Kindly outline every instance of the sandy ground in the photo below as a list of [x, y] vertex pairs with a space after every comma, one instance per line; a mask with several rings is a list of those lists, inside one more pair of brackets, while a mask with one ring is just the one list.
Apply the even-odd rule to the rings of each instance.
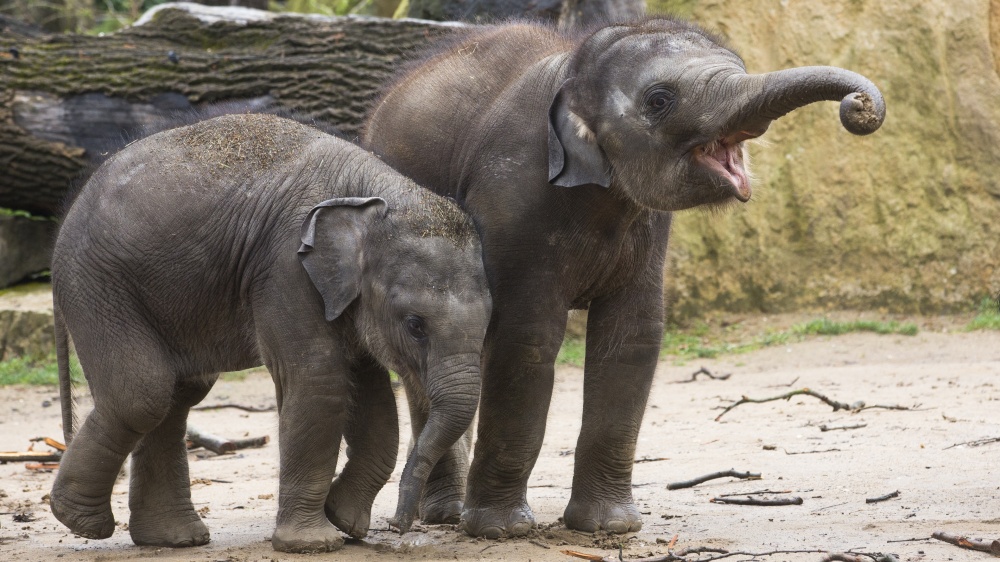
[[[642, 531], [628, 536], [593, 536], [567, 530], [558, 522], [568, 498], [582, 406], [582, 370], [560, 367], [544, 445], [527, 493], [541, 529], [530, 538], [500, 541], [473, 540], [450, 526], [421, 526], [404, 536], [385, 530], [395, 506], [404, 442], [394, 476], [375, 502], [372, 531], [364, 541], [349, 541], [341, 551], [326, 555], [289, 555], [273, 552], [268, 541], [276, 514], [277, 448], [275, 440], [265, 447], [219, 457], [197, 450], [189, 455], [194, 499], [213, 535], [206, 547], [177, 550], [134, 546], [123, 529], [104, 542], [74, 537], [52, 517], [45, 499], [55, 474], [27, 471], [23, 464], [0, 465], [0, 560], [118, 560], [135, 559], [237, 561], [310, 559], [569, 560], [562, 548], [612, 556], [620, 543], [626, 558], [667, 552], [665, 541], [678, 534], [677, 548], [701, 545], [756, 552], [803, 549], [897, 553], [900, 560], [985, 560], [990, 556], [927, 539], [937, 529], [987, 539], [1000, 539], [1000, 443], [947, 448], [953, 444], [1000, 436], [1000, 333], [945, 333], [925, 329], [915, 337], [860, 334], [820, 338], [718, 359], [660, 363], [641, 433], [634, 476], [634, 495], [645, 517]], [[0, 450], [24, 450], [33, 436], [61, 437], [57, 392], [53, 387], [0, 388]], [[276, 435], [276, 414], [225, 410], [193, 412], [191, 423], [228, 437]], [[920, 406], [916, 411], [866, 410], [860, 413], [838, 412], [810, 397], [737, 407], [716, 423], [719, 408], [745, 395], [757, 398], [776, 395], [805, 386], [842, 401]], [[273, 404], [273, 389], [266, 374], [252, 374], [244, 381], [221, 381], [204, 403]], [[710, 503], [711, 497], [764, 489], [780, 491], [803, 498], [803, 505], [778, 507], [735, 506]], [[729, 468], [763, 473], [763, 481], [714, 480], [689, 489], [667, 491], [666, 484]], [[733, 373], [729, 380], [675, 384], [703, 366], [715, 373]], [[119, 521], [128, 521], [126, 479], [119, 481], [112, 503]], [[822, 554], [786, 554], [761, 560], [821, 560]], [[865, 499], [899, 490], [899, 498], [867, 505]], [[858, 429], [821, 432], [822, 426], [866, 425]], [[31, 522], [15, 522], [15, 512], [27, 510], [35, 517]]]

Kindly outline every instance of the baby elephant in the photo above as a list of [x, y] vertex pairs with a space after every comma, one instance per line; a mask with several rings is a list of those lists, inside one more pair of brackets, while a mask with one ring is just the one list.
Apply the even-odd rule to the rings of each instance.
[[[476, 410], [480, 389], [480, 354], [492, 308], [477, 235], [471, 220], [448, 200], [423, 189], [360, 148], [293, 121], [265, 115], [232, 115], [157, 134], [128, 146], [97, 170], [67, 212], [55, 247], [52, 272], [64, 429], [69, 443], [51, 494], [52, 513], [75, 533], [88, 538], [108, 538], [116, 527], [109, 497], [125, 457], [132, 453], [129, 533], [136, 544], [178, 547], [207, 544], [210, 534], [192, 506], [184, 440], [188, 410], [205, 397], [221, 372], [266, 365], [274, 379], [279, 414], [280, 472], [277, 524], [271, 541], [275, 550], [293, 552], [331, 551], [344, 544], [335, 526], [357, 538], [367, 533], [372, 502], [394, 468], [399, 427], [387, 368], [395, 371], [426, 400], [430, 413], [402, 474], [396, 522], [405, 533], [413, 520], [427, 476], [445, 451], [467, 430]], [[94, 399], [94, 409], [74, 438], [68, 372], [68, 338], [71, 334]], [[347, 466], [332, 485], [342, 435], [350, 446]]]

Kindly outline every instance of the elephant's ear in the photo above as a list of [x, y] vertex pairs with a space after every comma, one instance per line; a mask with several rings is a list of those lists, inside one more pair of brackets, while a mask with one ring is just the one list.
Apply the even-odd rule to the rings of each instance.
[[312, 283], [320, 293], [324, 302], [326, 320], [333, 321], [360, 295], [363, 264], [363, 242], [367, 231], [376, 216], [383, 217], [387, 206], [383, 199], [375, 197], [348, 197], [327, 200], [313, 207], [306, 217], [301, 230], [301, 245], [298, 251], [298, 256]]
[[568, 187], [592, 184], [608, 187], [611, 181], [610, 164], [589, 128], [568, 108], [566, 89], [571, 82], [567, 80], [556, 95], [549, 110], [548, 144], [549, 182], [554, 185]]

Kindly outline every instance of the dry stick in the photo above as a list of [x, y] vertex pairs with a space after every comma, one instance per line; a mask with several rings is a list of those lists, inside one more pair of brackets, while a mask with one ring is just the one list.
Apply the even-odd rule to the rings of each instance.
[[268, 412], [276, 410], [276, 406], [258, 407], [248, 406], [232, 403], [224, 403], [222, 404], [218, 404], [198, 406], [191, 408], [193, 410], [211, 410], [229, 408], [240, 409], [249, 412]]
[[57, 452], [51, 453], [25, 452], [0, 452], [0, 464], [5, 464], [9, 462], [59, 462], [61, 459], [61, 453]]
[[784, 498], [764, 499], [746, 498], [744, 499], [732, 497], [716, 497], [709, 500], [713, 503], [738, 505], [759, 506], [776, 506], [799, 505], [803, 505], [803, 499], [796, 496], [794, 497]]
[[899, 497], [900, 493], [898, 490], [881, 496], [870, 498], [866, 498], [865, 502], [870, 504], [875, 503], [886, 501], [893, 498]]
[[836, 448], [830, 448], [832, 449], [820, 450], [796, 451], [790, 452], [783, 449], [784, 453], [787, 455], [792, 455], [811, 454], [833, 452], [838, 452], [841, 450]]
[[756, 491], [740, 493], [722, 494], [717, 497], [723, 498], [728, 497], [749, 496], [753, 495], [776, 494], [787, 494], [792, 492], [790, 490], [778, 491], [774, 491], [767, 489], [764, 490]]
[[839, 430], [851, 430], [856, 429], [863, 428], [867, 426], [867, 424], [860, 424], [840, 426], [828, 426], [824, 424], [817, 427], [822, 431], [820, 432], [825, 432]]
[[877, 559], [871, 555], [865, 554], [843, 553], [831, 553], [824, 557], [820, 562], [870, 562]]
[[187, 438], [195, 446], [199, 446], [209, 450], [219, 455], [221, 455], [232, 452], [236, 450], [236, 446], [231, 440], [201, 431], [189, 424], [187, 428]]
[[715, 479], [729, 477], [752, 480], [757, 480], [761, 479], [761, 473], [740, 472], [730, 469], [731, 470], [718, 472], [699, 477], [691, 480], [673, 483], [667, 485], [667, 490], [673, 490], [693, 487], [704, 482]]
[[665, 461], [670, 459], [666, 457], [661, 457], [651, 458], [646, 457], [634, 460], [634, 464]]
[[247, 438], [234, 440], [232, 442], [236, 449], [255, 448], [263, 447], [268, 444], [270, 439], [268, 435], [264, 435], [264, 436]]
[[987, 438], [959, 443], [954, 444], [947, 447], [942, 450], [947, 450], [955, 447], [967, 445], [971, 447], [975, 447], [996, 442], [1000, 442], [1000, 437], [990, 437], [992, 438]]
[[[804, 550], [779, 550], [757, 553], [741, 551], [728, 552], [723, 549], [708, 547], [695, 547], [682, 549], [676, 553], [670, 552], [664, 555], [640, 558], [622, 559], [618, 557], [604, 556], [569, 550], [560, 551], [566, 555], [596, 562], [711, 562], [737, 556], [745, 556], [753, 558], [783, 554], [815, 553], [830, 555], [827, 551], [814, 549]], [[685, 556], [696, 553], [719, 553], [719, 556], [711, 556], [694, 560]]]
[[990, 542], [978, 539], [970, 539], [966, 537], [949, 533], [942, 531], [937, 531], [931, 534], [932, 538], [958, 546], [967, 549], [990, 553], [994, 555], [1000, 555], [1000, 540], [994, 540]]
[[832, 407], [833, 411], [844, 410], [848, 410], [856, 412], [868, 409], [877, 408], [899, 410], [911, 410], [911, 408], [897, 405], [880, 405], [866, 406], [862, 400], [851, 404], [837, 401], [817, 392], [811, 390], [807, 388], [804, 388], [773, 397], [761, 399], [754, 399], [744, 396], [738, 401], [725, 408], [715, 419], [716, 422], [724, 415], [741, 404], [750, 403], [764, 403], [779, 400], [788, 400], [793, 397], [801, 395], [812, 396], [822, 401]]
[[713, 375], [706, 367], [701, 367], [691, 375], [689, 379], [673, 381], [675, 384], [695, 382], [699, 374], [703, 374], [714, 380], [721, 380], [723, 381], [728, 379], [733, 375], [730, 373], [719, 375]]

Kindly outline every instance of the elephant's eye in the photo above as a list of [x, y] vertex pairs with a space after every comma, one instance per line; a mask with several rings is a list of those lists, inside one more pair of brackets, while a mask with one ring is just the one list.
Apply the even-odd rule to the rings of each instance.
[[427, 338], [426, 328], [423, 319], [416, 316], [407, 316], [404, 322], [405, 327], [409, 335], [414, 339], [418, 341], [421, 341]]
[[666, 87], [660, 86], [656, 86], [647, 91], [644, 96], [644, 103], [647, 113], [652, 117], [662, 117], [671, 111], [675, 104], [675, 93]]

